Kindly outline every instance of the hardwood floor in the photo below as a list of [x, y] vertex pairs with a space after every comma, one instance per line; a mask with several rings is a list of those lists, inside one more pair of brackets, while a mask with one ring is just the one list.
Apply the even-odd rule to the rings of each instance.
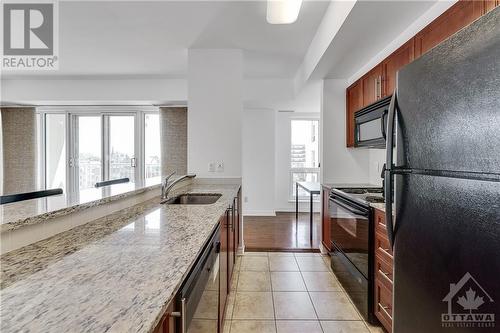
[[295, 213], [290, 212], [277, 212], [275, 217], [266, 217], [244, 216], [244, 241], [246, 251], [278, 251], [291, 250], [295, 251], [300, 250], [316, 252], [319, 247], [320, 239], [320, 214], [315, 212], [313, 220], [313, 245], [310, 244], [309, 221], [309, 213], [299, 213], [298, 234], [296, 230]]

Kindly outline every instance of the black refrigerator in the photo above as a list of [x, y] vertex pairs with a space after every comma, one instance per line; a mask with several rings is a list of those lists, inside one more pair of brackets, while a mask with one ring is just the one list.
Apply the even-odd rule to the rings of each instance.
[[392, 97], [387, 126], [387, 155], [385, 177], [386, 214], [388, 237], [394, 247], [393, 332], [398, 333], [469, 332], [500, 332], [500, 9], [497, 8], [457, 33], [435, 48], [399, 71], [396, 90]]

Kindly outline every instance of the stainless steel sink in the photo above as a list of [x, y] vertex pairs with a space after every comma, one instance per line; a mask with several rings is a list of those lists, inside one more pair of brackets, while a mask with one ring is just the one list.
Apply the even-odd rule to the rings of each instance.
[[222, 195], [218, 193], [189, 193], [185, 194], [170, 198], [162, 202], [168, 204], [191, 205], [203, 205], [212, 204], [216, 202]]

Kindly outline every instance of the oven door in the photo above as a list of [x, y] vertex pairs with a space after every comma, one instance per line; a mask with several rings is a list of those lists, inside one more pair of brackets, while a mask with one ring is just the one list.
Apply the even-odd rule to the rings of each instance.
[[329, 206], [330, 226], [330, 236], [332, 244], [340, 251], [365, 278], [369, 278], [369, 248], [370, 244], [369, 237], [370, 233], [369, 229], [370, 209], [333, 193], [330, 196]]

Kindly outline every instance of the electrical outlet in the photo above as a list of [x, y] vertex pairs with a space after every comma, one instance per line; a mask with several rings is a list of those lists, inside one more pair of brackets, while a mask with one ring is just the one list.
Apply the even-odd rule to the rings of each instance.
[[215, 172], [216, 170], [216, 163], [214, 162], [210, 162], [208, 166], [208, 171], [211, 172]]
[[219, 172], [223, 172], [224, 170], [224, 163], [222, 162], [218, 162], [216, 168], [218, 173]]
[[244, 198], [244, 202], [247, 203], [248, 202], [248, 198], [246, 195]]

